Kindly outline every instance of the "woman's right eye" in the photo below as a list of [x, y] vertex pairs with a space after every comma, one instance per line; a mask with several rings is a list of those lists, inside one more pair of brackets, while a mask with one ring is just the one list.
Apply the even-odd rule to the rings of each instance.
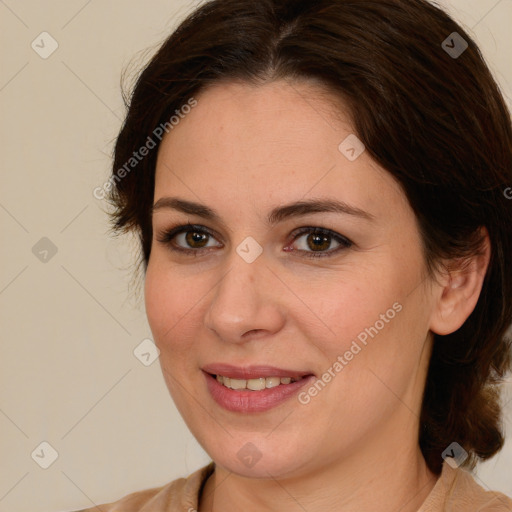
[[163, 231], [157, 236], [157, 241], [169, 247], [171, 250], [189, 254], [194, 253], [196, 255], [203, 249], [213, 247], [208, 245], [208, 238], [214, 238], [213, 233], [205, 227], [191, 224], [179, 225]]

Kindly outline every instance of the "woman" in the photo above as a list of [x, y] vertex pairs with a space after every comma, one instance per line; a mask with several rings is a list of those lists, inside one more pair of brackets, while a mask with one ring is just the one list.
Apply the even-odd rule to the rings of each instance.
[[503, 494], [485, 490], [467, 470], [498, 452], [503, 444], [498, 384], [511, 365], [510, 346], [505, 333], [512, 320], [512, 227], [512, 204], [505, 192], [512, 182], [512, 134], [510, 116], [497, 86], [471, 37], [446, 14], [426, 0], [213, 0], [194, 11], [167, 40], [141, 74], [130, 99], [127, 117], [117, 140], [110, 191], [115, 229], [139, 234], [147, 313], [169, 392], [188, 426], [213, 462], [188, 477], [159, 488], [136, 492], [100, 509], [104, 511], [394, 511], [512, 511], [512, 500]]

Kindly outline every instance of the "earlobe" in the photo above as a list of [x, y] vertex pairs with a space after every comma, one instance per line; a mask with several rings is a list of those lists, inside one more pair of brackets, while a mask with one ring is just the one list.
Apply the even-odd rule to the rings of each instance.
[[438, 335], [446, 335], [454, 332], [461, 327], [473, 311], [478, 301], [490, 260], [490, 239], [486, 227], [481, 227], [481, 233], [484, 237], [480, 252], [458, 261], [457, 263], [451, 261], [448, 269], [439, 280], [439, 291], [436, 297], [431, 319], [430, 330]]

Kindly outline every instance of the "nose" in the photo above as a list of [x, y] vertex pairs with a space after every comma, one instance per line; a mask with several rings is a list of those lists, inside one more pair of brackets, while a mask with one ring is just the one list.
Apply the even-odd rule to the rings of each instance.
[[205, 315], [205, 323], [207, 328], [215, 332], [220, 339], [232, 343], [242, 343], [257, 338], [266, 337], [276, 333], [282, 328], [285, 320], [285, 313], [282, 301], [283, 292], [282, 285], [266, 264], [265, 258], [261, 255], [251, 263], [244, 261], [234, 250], [227, 271], [221, 279], [211, 296], [211, 301]]

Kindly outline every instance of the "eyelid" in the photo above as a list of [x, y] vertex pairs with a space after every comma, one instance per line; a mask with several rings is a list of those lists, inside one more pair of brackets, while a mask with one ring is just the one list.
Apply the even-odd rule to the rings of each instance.
[[[217, 239], [217, 236], [214, 231], [202, 225], [188, 223], [186, 224], [179, 224], [174, 226], [170, 228], [164, 229], [159, 232], [156, 238], [158, 242], [170, 245], [172, 240], [179, 234], [188, 232], [193, 231], [206, 234], [213, 238]], [[175, 248], [176, 250], [180, 250], [187, 251], [187, 249], [181, 248]], [[201, 249], [189, 249], [194, 252], [197, 252]]]
[[295, 243], [296, 240], [305, 234], [315, 234], [326, 235], [338, 242], [339, 246], [336, 248], [325, 251], [311, 251], [299, 250], [293, 251], [299, 253], [303, 257], [314, 260], [324, 258], [335, 257], [345, 250], [349, 249], [354, 245], [353, 242], [346, 237], [328, 228], [311, 226], [304, 226], [293, 231], [291, 244]]
[[[337, 232], [327, 228], [316, 226], [304, 226], [294, 230], [290, 236], [292, 241], [287, 244], [285, 250], [300, 237], [305, 234], [323, 234], [329, 236], [341, 245], [337, 248], [326, 251], [315, 251], [295, 250], [308, 258], [314, 258], [329, 257], [353, 246], [354, 244], [351, 240]], [[156, 237], [157, 241], [166, 245], [170, 246], [172, 251], [185, 254], [189, 254], [194, 253], [194, 257], [200, 255], [202, 252], [211, 250], [214, 247], [192, 248], [185, 248], [173, 245], [172, 242], [177, 235], [193, 231], [206, 234], [213, 238], [217, 239], [217, 235], [210, 229], [203, 225], [187, 223], [188, 224], [179, 224], [170, 228], [160, 231]]]

